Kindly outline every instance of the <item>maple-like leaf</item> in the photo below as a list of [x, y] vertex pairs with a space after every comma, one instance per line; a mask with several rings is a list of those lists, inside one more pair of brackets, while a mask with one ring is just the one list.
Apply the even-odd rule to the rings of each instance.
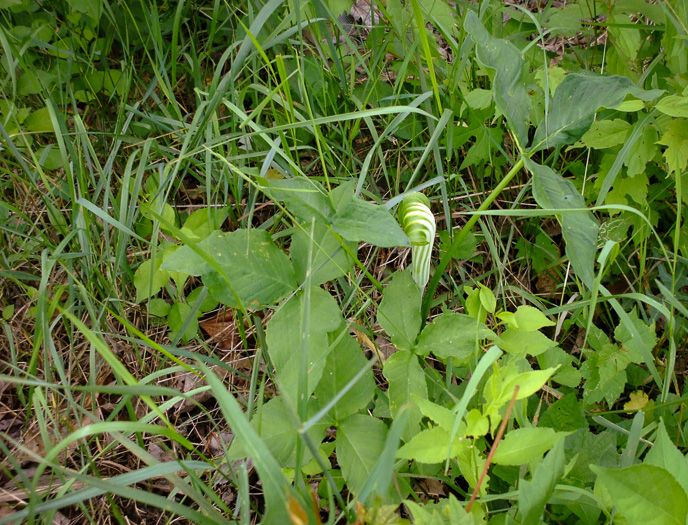
[[684, 119], [676, 119], [669, 123], [666, 130], [662, 135], [661, 139], [657, 143], [667, 146], [664, 155], [670, 171], [676, 174], [682, 173], [688, 165], [688, 120]]

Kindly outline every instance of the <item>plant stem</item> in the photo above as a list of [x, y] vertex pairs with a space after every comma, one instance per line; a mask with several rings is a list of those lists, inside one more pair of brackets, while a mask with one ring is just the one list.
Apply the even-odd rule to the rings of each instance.
[[511, 169], [485, 200], [478, 209], [475, 214], [471, 216], [459, 233], [455, 236], [450, 248], [441, 258], [432, 278], [429, 283], [424, 295], [421, 311], [422, 319], [427, 320], [432, 300], [437, 287], [442, 276], [447, 267], [471, 230], [480, 217], [480, 212], [486, 211], [503, 190], [507, 187], [516, 174], [520, 171], [524, 164], [524, 159], [521, 155]]

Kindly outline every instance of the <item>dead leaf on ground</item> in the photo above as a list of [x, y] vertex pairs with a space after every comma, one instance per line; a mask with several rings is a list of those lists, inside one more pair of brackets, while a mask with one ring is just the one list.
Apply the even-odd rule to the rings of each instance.
[[211, 339], [211, 341], [215, 343], [217, 348], [223, 350], [232, 350], [235, 346], [235, 340], [238, 340], [236, 332], [236, 321], [232, 310], [228, 309], [223, 312], [219, 312], [215, 317], [199, 322], [200, 327]]

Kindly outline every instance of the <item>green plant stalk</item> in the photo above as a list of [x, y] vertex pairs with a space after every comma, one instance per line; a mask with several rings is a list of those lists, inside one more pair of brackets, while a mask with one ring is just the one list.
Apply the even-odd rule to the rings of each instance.
[[486, 211], [504, 189], [509, 185], [511, 181], [524, 165], [524, 157], [521, 155], [511, 169], [497, 186], [479, 207], [476, 214], [471, 216], [459, 233], [455, 236], [451, 246], [447, 252], [442, 256], [428, 285], [424, 295], [421, 307], [421, 315], [422, 319], [426, 320], [428, 316], [432, 300], [437, 287], [442, 276], [457, 251], [473, 227], [480, 217], [479, 212]]

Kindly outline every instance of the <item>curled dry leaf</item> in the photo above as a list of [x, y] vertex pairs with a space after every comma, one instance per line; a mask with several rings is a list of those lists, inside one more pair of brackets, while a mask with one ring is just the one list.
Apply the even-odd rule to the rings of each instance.
[[218, 349], [225, 350], [230, 350], [235, 347], [235, 341], [239, 340], [236, 330], [236, 324], [234, 315], [232, 310], [228, 309], [223, 312], [219, 312], [215, 317], [205, 320], [199, 323], [200, 328], [209, 336]]

